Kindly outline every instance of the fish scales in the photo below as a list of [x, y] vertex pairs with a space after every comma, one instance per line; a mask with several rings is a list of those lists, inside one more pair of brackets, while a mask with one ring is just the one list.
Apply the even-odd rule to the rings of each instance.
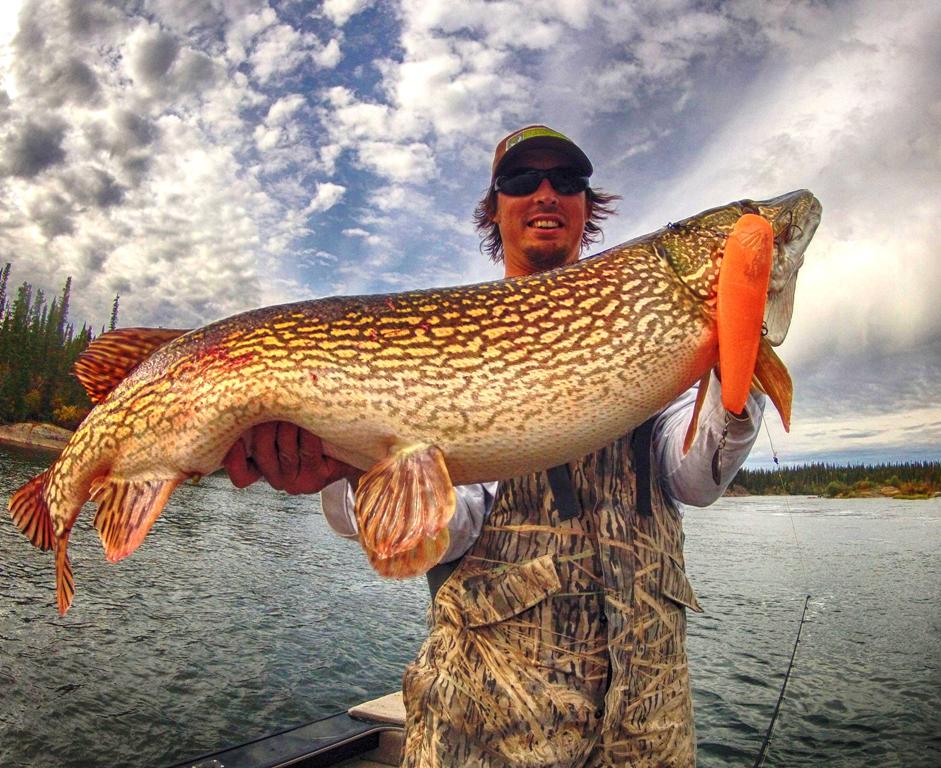
[[781, 232], [774, 262], [795, 271], [819, 217], [819, 205], [809, 192], [796, 192], [762, 204], [745, 201], [714, 210], [558, 270], [504, 281], [386, 295], [329, 298], [250, 311], [184, 334], [151, 353], [95, 407], [37, 488], [24, 489], [10, 503], [18, 524], [26, 530], [40, 506], [50, 518], [58, 557], [81, 506], [90, 495], [100, 504], [96, 522], [110, 560], [125, 556], [139, 543], [178, 481], [217, 470], [227, 450], [250, 426], [269, 421], [290, 421], [322, 437], [326, 453], [372, 473], [386, 460], [429, 476], [443, 475], [446, 485], [509, 478], [577, 458], [631, 430], [695, 382], [716, 363], [715, 289], [725, 237], [742, 213], [758, 209]]

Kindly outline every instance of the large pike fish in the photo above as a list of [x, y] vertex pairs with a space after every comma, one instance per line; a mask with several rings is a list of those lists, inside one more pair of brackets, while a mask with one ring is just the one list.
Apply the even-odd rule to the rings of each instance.
[[629, 432], [707, 374], [719, 361], [718, 278], [728, 235], [744, 213], [765, 219], [770, 269], [763, 332], [755, 374], [787, 421], [791, 380], [769, 345], [782, 342], [790, 321], [796, 275], [820, 218], [820, 205], [808, 191], [798, 191], [764, 202], [745, 200], [705, 212], [566, 267], [536, 275], [474, 285], [383, 295], [330, 298], [252, 310], [189, 332], [131, 329], [105, 334], [90, 346], [75, 368], [96, 404], [54, 464], [19, 490], [9, 502], [13, 519], [38, 548], [55, 550], [58, 609], [63, 614], [72, 602], [74, 585], [67, 549], [70, 531], [86, 499], [97, 503], [95, 522], [108, 559], [116, 562], [136, 550], [178, 483], [216, 471], [228, 449], [251, 426], [274, 419], [292, 422], [322, 437], [326, 454], [366, 470], [358, 486], [356, 509], [364, 549], [377, 571], [398, 576], [423, 572], [438, 560], [447, 546], [447, 522], [454, 510], [453, 484], [504, 479], [544, 469], [581, 456]]

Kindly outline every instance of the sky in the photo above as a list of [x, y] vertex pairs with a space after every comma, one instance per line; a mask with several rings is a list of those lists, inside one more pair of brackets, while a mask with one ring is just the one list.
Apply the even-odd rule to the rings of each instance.
[[604, 226], [607, 247], [716, 205], [809, 187], [823, 203], [823, 218], [800, 275], [791, 332], [778, 352], [791, 371], [796, 389], [791, 433], [786, 436], [771, 408], [748, 465], [755, 467], [812, 461], [853, 462], [941, 460], [941, 256], [936, 245], [941, 199], [941, 5], [933, 0], [788, 1], [478, 0], [326, 0], [322, 3], [252, 0], [6, 0], [0, 6], [0, 262], [12, 262], [11, 287], [26, 280], [53, 297], [72, 276], [71, 320], [98, 328], [109, 321], [113, 297], [120, 294], [120, 325], [192, 327], [253, 307], [330, 295], [386, 292], [495, 279], [502, 273], [480, 253], [470, 214], [487, 185], [494, 146], [508, 132], [527, 124], [545, 123], [577, 140], [596, 166], [592, 185], [623, 196], [618, 215]]

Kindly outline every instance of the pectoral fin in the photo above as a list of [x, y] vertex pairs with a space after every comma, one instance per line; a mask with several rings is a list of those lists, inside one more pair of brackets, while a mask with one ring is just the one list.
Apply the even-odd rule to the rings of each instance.
[[693, 444], [698, 427], [698, 422], [708, 389], [711, 376], [711, 369], [703, 375], [700, 381], [693, 411], [684, 440], [683, 449], [683, 454], [688, 453], [689, 449]]
[[449, 545], [449, 532], [445, 526], [436, 537], [425, 537], [413, 548], [387, 558], [380, 558], [373, 552], [367, 550], [367, 556], [372, 567], [382, 576], [390, 578], [405, 578], [422, 575], [441, 560]]
[[447, 524], [454, 512], [456, 499], [442, 452], [435, 446], [424, 444], [410, 444], [397, 447], [384, 459], [371, 468], [360, 480], [357, 490], [355, 511], [360, 533], [360, 540], [373, 567], [380, 573], [387, 576], [404, 577], [423, 573], [438, 562], [448, 546]]
[[723, 405], [729, 412], [738, 413], [744, 409], [754, 373], [772, 264], [774, 234], [770, 223], [763, 217], [753, 214], [745, 214], [735, 224], [726, 243], [719, 274], [717, 297], [717, 322]]
[[766, 339], [762, 338], [759, 345], [755, 371], [755, 378], [760, 387], [768, 396], [779, 412], [785, 431], [789, 431], [793, 390], [792, 380], [785, 366]]

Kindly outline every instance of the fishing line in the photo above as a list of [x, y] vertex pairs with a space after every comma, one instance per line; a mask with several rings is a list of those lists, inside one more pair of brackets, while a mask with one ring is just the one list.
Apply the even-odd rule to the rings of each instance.
[[[759, 768], [763, 765], [772, 736], [775, 725], [785, 696], [786, 690], [794, 664], [802, 630], [806, 620], [806, 615], [811, 595], [809, 591], [806, 595], [795, 641], [779, 695], [773, 711], [766, 734], [752, 768]], [[781, 473], [781, 486], [783, 494], [784, 503], [791, 526], [799, 558], [805, 589], [808, 584], [807, 572], [802, 549], [797, 533], [792, 510], [787, 499], [787, 491], [784, 481], [783, 471], [776, 451], [774, 447], [767, 421], [762, 413], [762, 418], [771, 448], [774, 463]]]

